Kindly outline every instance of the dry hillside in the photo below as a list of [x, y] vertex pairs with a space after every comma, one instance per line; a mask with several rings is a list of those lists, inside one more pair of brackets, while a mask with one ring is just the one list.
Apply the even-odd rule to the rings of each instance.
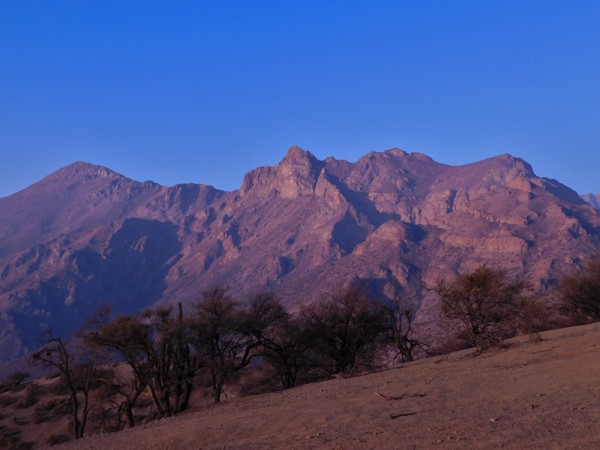
[[473, 357], [471, 350], [419, 361], [381, 372], [349, 379], [338, 379], [304, 386], [283, 392], [232, 399], [228, 402], [118, 433], [88, 438], [65, 445], [65, 449], [313, 449], [384, 449], [477, 448], [600, 449], [600, 382], [600, 324], [543, 332], [541, 340], [523, 337], [510, 341], [507, 348]]

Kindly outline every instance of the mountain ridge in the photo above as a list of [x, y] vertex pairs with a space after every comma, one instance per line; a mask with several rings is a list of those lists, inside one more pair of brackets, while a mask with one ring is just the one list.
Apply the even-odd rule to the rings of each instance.
[[291, 147], [278, 165], [261, 167], [247, 173], [238, 190], [222, 191], [211, 186], [191, 183], [165, 187], [152, 182], [137, 182], [101, 166], [77, 162], [55, 172], [19, 193], [0, 199], [0, 323], [4, 331], [0, 337], [0, 350], [13, 357], [35, 347], [33, 336], [48, 326], [63, 334], [71, 333], [98, 304], [112, 304], [119, 313], [131, 313], [156, 303], [193, 302], [202, 290], [216, 284], [229, 284], [232, 295], [243, 297], [255, 290], [270, 288], [293, 309], [359, 277], [370, 282], [374, 294], [387, 299], [395, 292], [407, 297], [417, 311], [417, 321], [424, 333], [436, 334], [435, 299], [422, 287], [440, 276], [449, 277], [482, 264], [498, 265], [512, 273], [529, 276], [536, 290], [549, 289], [566, 268], [580, 267], [583, 261], [600, 250], [600, 214], [572, 190], [554, 180], [538, 177], [526, 161], [506, 154], [461, 166], [449, 166], [434, 161], [426, 155], [394, 149], [368, 153], [353, 163], [329, 157], [321, 160], [299, 147]]

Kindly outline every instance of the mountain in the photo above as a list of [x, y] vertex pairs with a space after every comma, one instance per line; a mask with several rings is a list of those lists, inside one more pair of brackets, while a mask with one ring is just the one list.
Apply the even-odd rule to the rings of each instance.
[[445, 166], [426, 156], [397, 149], [369, 153], [354, 163], [328, 158], [322, 161], [298, 147], [292, 147], [275, 167], [260, 167], [246, 174], [239, 190], [227, 192], [203, 185], [190, 184], [164, 187], [151, 182], [136, 182], [105, 168], [78, 162], [56, 172], [23, 191], [0, 200], [0, 351], [6, 361], [36, 347], [38, 333], [49, 327], [62, 336], [73, 332], [98, 306], [111, 305], [118, 313], [129, 313], [157, 303], [193, 302], [204, 289], [216, 284], [229, 285], [232, 294], [242, 297], [257, 289], [272, 289], [293, 309], [359, 277], [370, 281], [373, 291], [383, 297], [399, 292], [418, 308], [417, 321], [423, 333], [437, 332], [435, 298], [422, 286], [487, 263], [528, 277], [535, 289], [547, 290], [562, 273], [600, 251], [600, 213], [567, 187], [554, 180], [537, 177], [527, 162], [506, 154], [463, 166]]
[[600, 209], [600, 194], [595, 194], [589, 193], [581, 196], [584, 200], [593, 206], [598, 209]]

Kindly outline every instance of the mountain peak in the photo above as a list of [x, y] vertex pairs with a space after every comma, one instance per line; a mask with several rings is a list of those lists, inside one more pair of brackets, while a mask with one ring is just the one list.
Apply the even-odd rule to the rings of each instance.
[[111, 170], [106, 167], [85, 162], [77, 161], [58, 170], [49, 175], [46, 179], [71, 179], [73, 178], [85, 181], [96, 178], [125, 178], [125, 177]]
[[406, 156], [407, 154], [407, 152], [399, 148], [395, 147], [384, 151], [385, 154], [390, 154], [396, 156]]
[[319, 174], [324, 163], [316, 158], [313, 154], [297, 146], [291, 146], [286, 155], [276, 167], [275, 170], [276, 175], [274, 187], [279, 191], [282, 196], [292, 198], [306, 194], [312, 194], [316, 185]]
[[262, 167], [254, 170], [246, 174], [239, 192], [244, 195], [251, 190], [256, 189], [263, 189], [274, 190], [278, 192], [284, 197], [294, 198], [300, 195], [309, 194], [313, 193], [316, 185], [319, 174], [324, 164], [311, 153], [298, 146], [292, 146], [288, 150], [283, 159], [274, 167]]
[[495, 159], [501, 161], [505, 161], [509, 165], [520, 169], [532, 175], [533, 175], [533, 169], [531, 165], [522, 158], [505, 153], [490, 159]]
[[289, 163], [296, 165], [300, 164], [303, 165], [311, 165], [320, 161], [310, 152], [305, 150], [298, 146], [291, 146], [288, 150], [285, 156], [280, 163], [279, 165]]

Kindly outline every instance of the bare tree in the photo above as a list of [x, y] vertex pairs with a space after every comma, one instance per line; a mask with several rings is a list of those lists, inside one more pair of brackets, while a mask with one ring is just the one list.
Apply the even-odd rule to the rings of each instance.
[[[149, 385], [151, 375], [148, 360], [148, 353], [152, 343], [149, 327], [142, 323], [138, 317], [132, 316], [121, 316], [112, 322], [105, 324], [97, 330], [87, 332], [82, 335], [86, 343], [93, 347], [106, 347], [116, 353], [131, 369], [133, 375], [130, 386], [122, 391], [123, 399], [119, 406], [124, 412], [127, 418], [127, 422], [130, 427], [134, 426], [133, 409], [138, 398]], [[152, 399], [158, 402], [155, 392]], [[110, 384], [114, 384], [111, 379]]]
[[160, 416], [169, 416], [187, 408], [193, 385], [193, 378], [198, 367], [198, 362], [191, 354], [189, 334], [189, 323], [183, 320], [181, 306], [176, 320], [170, 308], [159, 308], [145, 311], [141, 316], [123, 316], [94, 330], [86, 332], [82, 336], [89, 345], [109, 348], [127, 363], [132, 370], [133, 378], [128, 387], [120, 390], [123, 401], [120, 406], [125, 412], [129, 427], [134, 425], [132, 410], [138, 397], [147, 388]]
[[395, 348], [399, 357], [403, 363], [413, 361], [417, 350], [421, 350], [423, 353], [428, 354], [429, 350], [428, 346], [424, 343], [417, 339], [414, 331], [413, 324], [415, 317], [414, 309], [410, 306], [397, 294], [395, 293], [393, 303], [385, 306], [388, 322], [387, 331], [388, 329], [388, 340]]
[[482, 266], [472, 272], [459, 275], [453, 283], [448, 284], [443, 280], [439, 280], [433, 290], [439, 296], [441, 312], [445, 318], [459, 322], [462, 327], [462, 335], [468, 343], [480, 350], [495, 346], [503, 340], [515, 334], [521, 299], [521, 294], [525, 287], [524, 281], [520, 280], [511, 281], [503, 271]]
[[322, 368], [330, 374], [340, 373], [350, 374], [359, 361], [368, 366], [373, 362], [375, 345], [380, 342], [385, 330], [385, 312], [370, 299], [366, 288], [359, 286], [351, 286], [336, 292], [330, 296], [303, 309], [301, 313], [302, 324], [309, 336], [311, 351], [317, 357]]
[[47, 330], [42, 339], [44, 346], [32, 355], [32, 361], [41, 364], [46, 367], [55, 368], [59, 372], [70, 397], [71, 408], [71, 419], [74, 437], [78, 439], [83, 438], [90, 410], [90, 396], [91, 386], [97, 371], [94, 361], [86, 361], [81, 358], [76, 358], [75, 352], [68, 348], [67, 344], [62, 338], [54, 336], [51, 332]]
[[146, 324], [151, 328], [151, 344], [147, 353], [151, 377], [150, 383], [159, 400], [161, 415], [169, 415], [185, 410], [188, 406], [190, 397], [193, 387], [193, 380], [199, 364], [198, 359], [192, 358], [189, 325], [184, 319], [181, 304], [179, 308], [177, 319], [172, 316], [171, 308], [160, 308], [146, 311], [142, 316]]
[[123, 376], [119, 374], [121, 368], [117, 367], [117, 369], [110, 367], [103, 369], [99, 379], [102, 384], [97, 393], [97, 397], [99, 401], [100, 411], [98, 414], [99, 426], [103, 431], [113, 431], [120, 430], [125, 426], [132, 428], [135, 424], [133, 410], [139, 398], [145, 390], [145, 386], [140, 385], [138, 378], [130, 374]]
[[275, 371], [277, 382], [285, 389], [294, 387], [301, 372], [308, 369], [307, 356], [308, 344], [304, 330], [299, 320], [291, 316], [275, 295], [269, 292], [261, 292], [250, 297], [248, 312], [252, 331], [259, 343], [259, 354]]
[[219, 286], [202, 292], [202, 298], [196, 305], [197, 312], [193, 320], [194, 338], [194, 344], [198, 352], [202, 357], [210, 378], [215, 402], [220, 402], [224, 386], [229, 382], [258, 355], [259, 347], [259, 341], [253, 329], [252, 317], [243, 309], [241, 305], [227, 294], [227, 288]]
[[588, 263], [584, 268], [583, 272], [564, 276], [560, 282], [559, 289], [559, 294], [561, 299], [563, 311], [570, 315], [575, 317], [579, 322], [600, 321], [600, 256], [597, 256]]

